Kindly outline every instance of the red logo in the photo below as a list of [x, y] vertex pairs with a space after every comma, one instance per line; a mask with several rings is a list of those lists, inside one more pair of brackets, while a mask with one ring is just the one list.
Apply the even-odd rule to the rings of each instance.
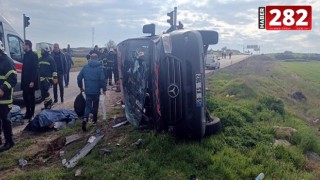
[[258, 11], [259, 11], [258, 15], [259, 23], [259, 29], [276, 30], [311, 30], [312, 28], [312, 7], [310, 6], [278, 6], [273, 5], [269, 6], [266, 6], [266, 8], [262, 7], [259, 7]]

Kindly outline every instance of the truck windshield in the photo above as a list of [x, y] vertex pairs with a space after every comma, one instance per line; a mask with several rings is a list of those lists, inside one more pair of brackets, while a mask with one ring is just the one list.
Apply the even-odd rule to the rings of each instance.
[[148, 66], [150, 57], [149, 48], [149, 41], [139, 40], [133, 40], [128, 43], [127, 49], [127, 53], [123, 63], [123, 84], [125, 84], [124, 89], [125, 96], [128, 97], [125, 99], [126, 105], [126, 112], [127, 118], [131, 123], [135, 125], [139, 125], [142, 115], [144, 109], [144, 105], [147, 89], [148, 70], [149, 68]]

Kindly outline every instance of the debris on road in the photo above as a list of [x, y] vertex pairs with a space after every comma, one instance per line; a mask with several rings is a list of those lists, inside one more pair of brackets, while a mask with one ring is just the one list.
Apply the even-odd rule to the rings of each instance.
[[131, 145], [134, 145], [138, 147], [140, 147], [142, 144], [142, 139], [139, 138], [136, 142]]
[[19, 106], [15, 105], [13, 105], [11, 111], [10, 110], [11, 115], [10, 117], [10, 121], [14, 123], [17, 122], [21, 124], [24, 124], [23, 114], [21, 112], [21, 108]]
[[264, 173], [260, 173], [255, 179], [256, 180], [260, 180], [264, 179], [265, 176]]
[[63, 163], [66, 168], [71, 168], [75, 167], [79, 160], [87, 155], [94, 147], [104, 136], [105, 135], [101, 135], [97, 136], [91, 136], [88, 140], [87, 144], [74, 156], [68, 161], [65, 163]]
[[111, 127], [115, 128], [120, 127], [128, 123], [128, 121], [126, 119], [125, 121], [118, 123]]
[[65, 155], [65, 151], [61, 150], [60, 153], [60, 157], [63, 157]]
[[82, 173], [82, 169], [80, 168], [78, 169], [77, 169], [75, 173], [75, 177], [79, 177], [81, 174]]
[[78, 134], [74, 134], [66, 137], [66, 141], [65, 145], [67, 145], [75, 141], [80, 139], [82, 137]]
[[22, 168], [26, 166], [27, 165], [27, 161], [23, 158], [20, 158], [18, 161], [20, 169], [21, 168]]
[[101, 148], [103, 149], [99, 149], [99, 153], [101, 156], [104, 155], [110, 154], [116, 150], [113, 148]]

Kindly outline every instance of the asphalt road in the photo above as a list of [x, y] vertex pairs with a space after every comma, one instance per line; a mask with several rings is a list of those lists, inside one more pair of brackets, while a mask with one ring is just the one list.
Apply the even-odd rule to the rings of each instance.
[[[230, 60], [228, 56], [227, 55], [227, 59], [220, 59], [220, 69], [224, 68], [231, 65], [243, 60], [248, 57], [250, 56], [248, 55], [235, 55], [231, 57], [231, 58]], [[211, 73], [212, 73], [216, 70], [205, 70], [205, 72], [206, 74]]]

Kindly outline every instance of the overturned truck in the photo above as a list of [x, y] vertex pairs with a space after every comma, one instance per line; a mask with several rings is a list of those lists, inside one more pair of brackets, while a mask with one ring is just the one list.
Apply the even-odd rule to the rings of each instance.
[[205, 76], [204, 59], [209, 45], [218, 43], [218, 33], [214, 31], [200, 30], [191, 30], [179, 29], [160, 35], [154, 35], [155, 29], [155, 25], [144, 25], [144, 32], [150, 32], [151, 36], [138, 38], [128, 39], [118, 44], [118, 63], [122, 94], [125, 107], [125, 112], [127, 120], [134, 126], [140, 126], [144, 124], [150, 124], [159, 130], [173, 130], [175, 134], [181, 137], [189, 137], [199, 139], [205, 135], [209, 135], [218, 132], [221, 128], [221, 123], [219, 118], [211, 118], [206, 108], [205, 99], [206, 94], [205, 89]]

